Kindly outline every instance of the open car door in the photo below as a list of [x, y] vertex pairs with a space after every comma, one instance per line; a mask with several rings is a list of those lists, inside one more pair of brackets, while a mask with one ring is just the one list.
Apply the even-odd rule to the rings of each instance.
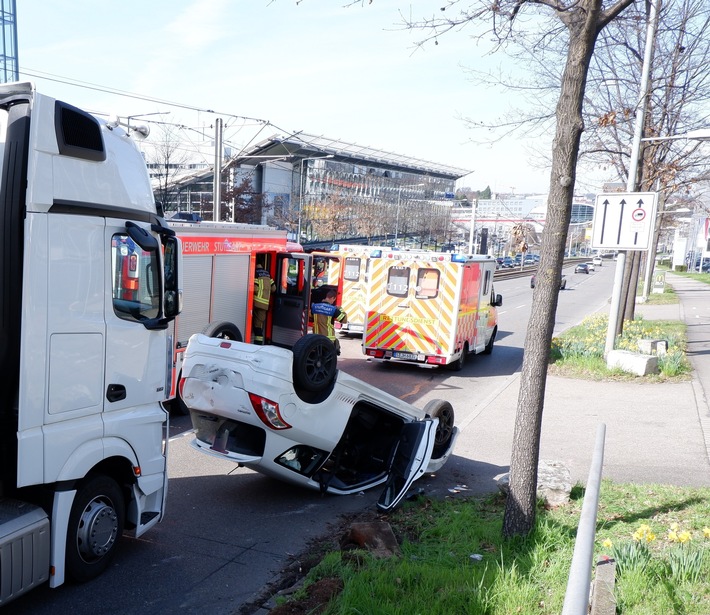
[[378, 508], [384, 511], [392, 510], [400, 503], [412, 483], [424, 473], [430, 461], [435, 441], [435, 432], [439, 419], [433, 418], [417, 422], [405, 423], [398, 443], [393, 454], [390, 467], [389, 476], [384, 489], [377, 503]]

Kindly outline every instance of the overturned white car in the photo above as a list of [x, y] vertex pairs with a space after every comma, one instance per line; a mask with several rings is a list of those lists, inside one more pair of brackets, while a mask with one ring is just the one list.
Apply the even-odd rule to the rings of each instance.
[[297, 342], [292, 351], [274, 346], [258, 346], [231, 340], [195, 335], [189, 341], [183, 365], [179, 396], [189, 409], [195, 433], [193, 445], [199, 450], [296, 484], [334, 494], [349, 494], [383, 484], [384, 490], [378, 502], [379, 509], [389, 510], [399, 503], [412, 483], [426, 472], [435, 472], [443, 466], [451, 454], [458, 433], [451, 404], [442, 400], [432, 400], [421, 410], [337, 369], [335, 348], [328, 338], [320, 335], [308, 335]]

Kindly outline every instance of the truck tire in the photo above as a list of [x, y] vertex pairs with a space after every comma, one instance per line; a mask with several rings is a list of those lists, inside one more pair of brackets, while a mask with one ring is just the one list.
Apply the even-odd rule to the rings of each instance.
[[296, 391], [301, 390], [309, 392], [319, 392], [323, 391], [332, 385], [337, 369], [337, 353], [334, 345], [326, 336], [315, 334], [309, 334], [299, 339], [293, 346], [293, 366], [292, 370], [293, 384]]
[[66, 548], [66, 575], [76, 582], [84, 582], [94, 579], [106, 569], [114, 556], [118, 543], [123, 531], [125, 510], [124, 497], [117, 483], [109, 477], [100, 475], [91, 476], [80, 485], [75, 497], [69, 517]]
[[228, 321], [216, 322], [208, 324], [201, 333], [209, 337], [231, 340], [240, 342], [244, 341], [242, 335], [238, 327], [234, 324]]
[[424, 411], [427, 417], [432, 418], [438, 418], [439, 422], [436, 429], [432, 454], [432, 459], [437, 459], [446, 453], [453, 437], [454, 423], [455, 418], [453, 408], [449, 401], [438, 399], [429, 401], [425, 406]]

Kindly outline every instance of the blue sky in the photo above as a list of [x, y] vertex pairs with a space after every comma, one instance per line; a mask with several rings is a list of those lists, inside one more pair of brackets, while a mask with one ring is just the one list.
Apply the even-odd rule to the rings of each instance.
[[[421, 0], [411, 7], [403, 2], [383, 0], [346, 7], [347, 0], [214, 0], [124, 0], [120, 3], [110, 0], [24, 0], [17, 7], [20, 78], [35, 81], [40, 91], [91, 111], [122, 116], [169, 111], [162, 119], [209, 131], [214, 115], [101, 92], [94, 85], [237, 116], [266, 120], [274, 125], [267, 128], [248, 120], [225, 116], [225, 138], [238, 147], [279, 132], [303, 131], [474, 171], [460, 185], [519, 193], [547, 192], [550, 172], [531, 162], [541, 158], [530, 150], [534, 144], [549, 154], [549, 144], [540, 139], [531, 144], [517, 137], [487, 146], [478, 142], [486, 136], [468, 130], [460, 116], [491, 119], [510, 104], [507, 96], [475, 86], [467, 77], [464, 66], [494, 67], [505, 58], [487, 56], [466, 31], [453, 33], [415, 52], [414, 43], [423, 36], [400, 28], [399, 7], [417, 17], [435, 14], [442, 2]], [[84, 87], [60, 83], [56, 79], [84, 83]]]

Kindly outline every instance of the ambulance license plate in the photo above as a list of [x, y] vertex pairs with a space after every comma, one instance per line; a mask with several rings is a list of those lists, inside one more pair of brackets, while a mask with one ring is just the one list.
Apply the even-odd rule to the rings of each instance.
[[417, 354], [409, 352], [397, 351], [396, 350], [393, 354], [394, 358], [396, 358], [415, 361], [419, 359], [418, 358]]

